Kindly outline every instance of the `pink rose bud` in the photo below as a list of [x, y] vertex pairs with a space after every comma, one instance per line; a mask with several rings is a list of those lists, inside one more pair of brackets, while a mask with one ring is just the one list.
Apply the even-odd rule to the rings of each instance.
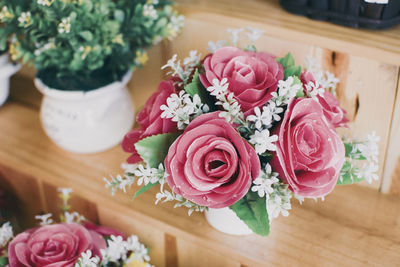
[[279, 173], [281, 179], [285, 181], [296, 195], [306, 197], [323, 197], [332, 191], [336, 184], [342, 167], [344, 162], [345, 154], [344, 144], [339, 136], [326, 119], [324, 115], [323, 109], [318, 102], [310, 98], [301, 98], [292, 100], [289, 104], [285, 115], [282, 122], [274, 132], [279, 138], [276, 144], [277, 148], [271, 163], [272, 168]]
[[214, 53], [205, 58], [204, 63], [205, 74], [200, 74], [200, 79], [202, 83], [206, 88], [212, 85], [214, 79], [222, 80], [223, 78], [227, 79], [229, 84], [228, 91], [233, 93], [235, 97], [241, 106], [242, 110], [246, 116], [252, 114], [255, 107], [260, 107], [269, 101], [272, 97], [271, 93], [277, 91], [278, 81], [284, 78], [283, 67], [279, 63], [275, 61], [274, 56], [263, 52], [256, 52], [244, 51], [235, 47], [224, 47], [219, 49]]
[[167, 175], [166, 181], [174, 192], [197, 204], [214, 208], [221, 208], [229, 206], [242, 198], [248, 191], [254, 179], [258, 177], [260, 169], [260, 164], [259, 159], [253, 147], [246, 142], [232, 126], [223, 118], [219, 118], [219, 112], [205, 114], [200, 116], [191, 122], [182, 135], [171, 145], [164, 163]]

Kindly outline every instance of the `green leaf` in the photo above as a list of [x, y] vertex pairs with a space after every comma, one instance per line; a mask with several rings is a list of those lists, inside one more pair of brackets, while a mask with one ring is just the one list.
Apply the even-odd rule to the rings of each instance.
[[155, 182], [157, 183], [152, 184], [154, 183], [149, 183], [146, 185], [140, 188], [134, 195], [132, 200], [136, 199], [139, 196], [143, 193], [147, 191], [153, 187], [159, 184], [159, 182]]
[[154, 135], [141, 140], [135, 144], [135, 148], [141, 157], [149, 166], [153, 168], [158, 168], [159, 164], [163, 162], [168, 152], [170, 146], [175, 140], [178, 137], [179, 133], [166, 133], [164, 134]]
[[295, 65], [295, 61], [293, 55], [289, 52], [285, 57], [281, 58], [277, 58], [276, 61], [281, 64], [284, 70], [284, 79], [286, 79], [290, 76], [295, 76], [299, 77], [301, 73], [301, 67]]
[[246, 196], [231, 206], [230, 207], [243, 222], [245, 222], [248, 227], [256, 234], [263, 236], [268, 236], [270, 231], [269, 220], [268, 214], [266, 208], [266, 202], [265, 198], [260, 198], [257, 193], [251, 192], [249, 191]]
[[304, 97], [303, 85], [300, 79], [298, 78], [300, 77], [294, 76], [293, 75], [294, 82], [293, 80], [293, 85], [299, 84], [301, 85], [299, 90], [298, 91], [296, 95], [296, 97]]
[[0, 267], [2, 267], [6, 266], [9, 262], [8, 263], [8, 258], [6, 257], [0, 257]]
[[199, 77], [199, 73], [198, 69], [196, 69], [191, 83], [187, 84], [184, 88], [186, 92], [187, 93], [192, 97], [197, 94], [200, 96], [199, 89], [201, 85], [201, 83]]
[[337, 185], [345, 185], [357, 183], [365, 180], [363, 179], [365, 178], [358, 178], [354, 173], [355, 170], [351, 163], [348, 161], [346, 161], [343, 166], [341, 171], [340, 174], [339, 178], [337, 182]]
[[82, 31], [84, 32], [80, 32], [79, 35], [85, 40], [89, 42], [93, 40], [93, 34], [89, 31]]

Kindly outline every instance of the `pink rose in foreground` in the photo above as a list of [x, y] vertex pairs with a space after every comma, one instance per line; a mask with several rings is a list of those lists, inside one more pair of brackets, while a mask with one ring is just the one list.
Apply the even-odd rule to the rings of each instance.
[[86, 222], [82, 225], [88, 230], [90, 230], [95, 232], [99, 234], [104, 237], [110, 237], [111, 235], [116, 236], [122, 236], [125, 240], [126, 236], [123, 233], [119, 231], [108, 227], [102, 226], [97, 225], [90, 222]]
[[106, 243], [102, 236], [93, 231], [90, 231], [81, 225], [77, 224], [57, 224], [55, 225], [49, 225], [29, 230], [17, 235], [10, 243], [8, 248], [9, 258], [9, 263], [10, 267], [27, 267], [40, 266], [63, 267], [73, 267], [75, 263], [81, 255], [81, 253], [91, 249], [93, 255], [101, 258], [100, 249], [106, 249]]
[[161, 113], [160, 106], [166, 103], [166, 99], [173, 93], [175, 93], [175, 88], [172, 81], [162, 81], [159, 85], [158, 91], [153, 94], [147, 101], [144, 108], [137, 114], [137, 120], [140, 126], [140, 129], [134, 129], [125, 136], [122, 142], [122, 147], [124, 151], [132, 154], [127, 160], [127, 162], [132, 164], [142, 161], [141, 157], [137, 152], [134, 145], [139, 141], [150, 136], [164, 133], [177, 132], [177, 124], [170, 119], [165, 118], [161, 118]]
[[272, 97], [271, 93], [277, 91], [278, 81], [284, 78], [283, 67], [279, 63], [275, 61], [274, 56], [261, 52], [252, 52], [246, 51], [233, 47], [224, 47], [219, 49], [214, 53], [205, 58], [204, 63], [205, 74], [200, 74], [200, 79], [202, 83], [206, 88], [212, 85], [214, 79], [222, 80], [223, 78], [227, 78], [229, 85], [228, 90], [234, 93], [235, 97], [241, 106], [245, 116], [252, 114], [255, 107], [260, 107], [269, 101]]
[[[317, 98], [323, 109], [324, 114], [329, 123], [335, 128], [340, 127], [347, 127], [347, 123], [350, 121], [347, 118], [347, 114], [346, 110], [345, 110], [340, 107], [339, 102], [335, 96], [326, 89], [322, 97], [318, 95]], [[304, 85], [311, 82], [315, 83], [315, 78], [311, 72], [306, 72], [301, 74], [301, 80]]]
[[233, 204], [244, 196], [248, 191], [254, 179], [257, 178], [260, 170], [260, 163], [255, 151], [252, 146], [248, 144], [226, 120], [218, 116], [219, 112], [205, 114], [200, 116], [191, 122], [184, 132], [171, 146], [164, 163], [167, 175], [167, 182], [174, 192], [197, 204], [214, 208], [221, 208], [229, 206]]
[[328, 123], [323, 115], [323, 110], [320, 104], [316, 101], [310, 98], [292, 99], [289, 104], [285, 115], [281, 124], [274, 133], [278, 135], [277, 149], [271, 162], [273, 169], [278, 172], [281, 178], [288, 184], [290, 189], [297, 195], [305, 197], [321, 197], [326, 195], [332, 191], [337, 182], [340, 171], [344, 162], [345, 152], [343, 143], [340, 137]]

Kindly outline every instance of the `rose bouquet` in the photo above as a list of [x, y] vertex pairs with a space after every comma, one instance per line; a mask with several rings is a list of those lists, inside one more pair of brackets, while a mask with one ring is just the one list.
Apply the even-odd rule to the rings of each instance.
[[63, 213], [60, 217], [60, 223], [54, 223], [51, 213], [35, 217], [41, 221], [39, 226], [35, 228], [29, 229], [13, 237], [13, 228], [9, 222], [4, 222], [0, 228], [0, 266], [17, 267], [54, 266], [77, 267], [112, 266], [131, 267], [150, 267], [149, 260], [148, 251], [144, 245], [139, 242], [137, 236], [126, 237], [123, 233], [110, 228], [96, 225], [87, 221], [83, 216], [76, 212], [69, 212], [68, 200], [71, 189], [61, 188], [60, 195], [64, 202], [62, 209]]
[[250, 43], [244, 50], [236, 47], [240, 30], [232, 30], [232, 42], [210, 43], [211, 52], [203, 60], [195, 50], [182, 62], [174, 55], [163, 68], [171, 68], [172, 78], [160, 83], [158, 91], [151, 96], [137, 117], [140, 128], [129, 132], [122, 143], [123, 150], [132, 154], [123, 166], [125, 173], [106, 181], [106, 186], [114, 192], [136, 183], [141, 187], [135, 197], [154, 186], [160, 185], [160, 192], [156, 194], [156, 204], [161, 201], [176, 201], [176, 207], [183, 206], [190, 208], [188, 212], [230, 208], [255, 234], [268, 235], [271, 221], [280, 214], [287, 216], [291, 206], [290, 201], [293, 196], [301, 201], [305, 198], [323, 198], [339, 184], [350, 184], [364, 180], [376, 179], [378, 147], [376, 143], [379, 139], [373, 134], [363, 141], [342, 139], [336, 131], [337, 127], [346, 127], [348, 120], [335, 95], [337, 80], [333, 74], [321, 71], [315, 61], [309, 60], [305, 70], [298, 66], [290, 53], [280, 58], [265, 52], [257, 52], [254, 42], [262, 34], [259, 30], [249, 28], [247, 33]]

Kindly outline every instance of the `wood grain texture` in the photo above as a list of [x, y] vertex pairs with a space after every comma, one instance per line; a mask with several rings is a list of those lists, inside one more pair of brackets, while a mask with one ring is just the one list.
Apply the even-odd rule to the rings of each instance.
[[382, 185], [382, 192], [389, 192], [393, 194], [400, 195], [400, 72], [399, 72], [397, 96], [395, 102], [393, 115], [388, 147], [386, 160], [385, 165], [384, 178], [384, 182]]
[[[381, 31], [354, 29], [319, 21], [311, 20], [307, 18], [289, 13], [279, 6], [279, 0], [246, 0], [245, 3], [241, 0], [199, 0], [195, 1], [189, 0], [177, 0], [178, 7], [187, 17], [200, 19], [211, 22], [217, 25], [235, 21], [239, 27], [254, 26], [265, 29], [268, 35], [282, 39], [298, 42], [338, 51], [372, 59], [394, 65], [400, 64], [400, 25], [389, 30]], [[196, 31], [192, 30], [195, 36], [200, 34]], [[204, 35], [208, 35], [207, 31]]]
[[[120, 164], [127, 156], [117, 147], [105, 152], [91, 155], [79, 155], [66, 152], [58, 148], [45, 137], [38, 122], [38, 113], [34, 109], [9, 102], [0, 111], [0, 124], [2, 128], [0, 139], [5, 141], [0, 143], [0, 162], [11, 169], [18, 169], [22, 173], [54, 186], [72, 187], [78, 196], [89, 200], [98, 205], [100, 221], [112, 226], [111, 222], [116, 221], [123, 217], [126, 223], [121, 230], [132, 232], [131, 226], [138, 226], [138, 235], [144, 226], [170, 235], [187, 242], [238, 263], [251, 266], [395, 266], [400, 260], [400, 202], [399, 198], [383, 195], [371, 189], [358, 186], [347, 186], [339, 187], [323, 202], [315, 203], [311, 199], [301, 206], [294, 202], [291, 214], [288, 218], [282, 217], [273, 222], [271, 235], [267, 238], [252, 235], [243, 237], [230, 236], [219, 232], [208, 225], [202, 214], [187, 215], [187, 210], [183, 208], [173, 209], [173, 203], [154, 206], [156, 187], [133, 202], [129, 196], [119, 193], [112, 198], [104, 187], [102, 177], [117, 173]], [[164, 252], [163, 241], [151, 242], [152, 249]], [[182, 257], [178, 245], [178, 259]], [[109, 219], [103, 219], [109, 213]]]

